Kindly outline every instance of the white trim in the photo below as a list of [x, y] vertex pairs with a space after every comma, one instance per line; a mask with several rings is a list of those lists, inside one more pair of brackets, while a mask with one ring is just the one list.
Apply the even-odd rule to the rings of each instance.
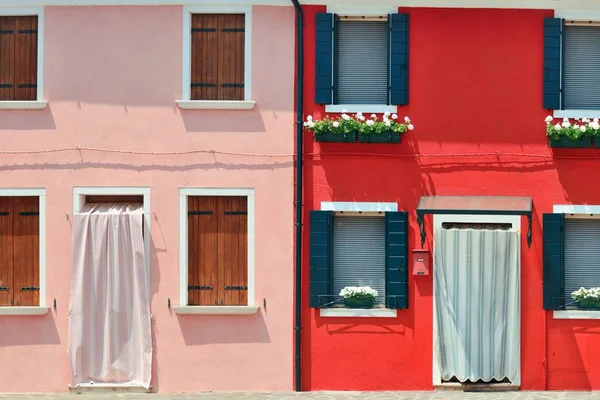
[[380, 308], [362, 309], [340, 308], [320, 308], [319, 311], [321, 317], [366, 317], [389, 318], [393, 318], [397, 317], [397, 310], [395, 309]]
[[553, 117], [557, 119], [568, 118], [574, 119], [577, 118], [600, 118], [600, 110], [554, 110]]
[[[191, 97], [191, 18], [192, 14], [201, 13], [228, 13], [245, 14], [245, 48], [244, 71], [244, 102], [250, 102], [252, 98], [252, 89], [251, 85], [252, 69], [252, 4], [240, 5], [241, 4], [232, 5], [226, 5], [206, 5], [184, 6], [183, 11], [183, 49], [182, 84], [182, 100], [177, 101], [181, 108], [185, 108], [180, 103], [181, 101], [185, 107], [184, 101], [190, 101]], [[219, 106], [212, 109], [221, 109]], [[215, 103], [223, 103], [220, 100]], [[246, 103], [246, 108], [250, 105]], [[226, 3], [222, 0], [221, 3]], [[203, 107], [209, 109], [210, 107]]]
[[188, 100], [177, 100], [176, 102], [181, 109], [197, 109], [224, 110], [228, 109], [243, 110], [249, 110], [255, 108], [256, 101], [210, 101]]
[[586, 21], [584, 22], [593, 21], [600, 21], [600, 8], [598, 7], [594, 10], [583, 10], [569, 9], [557, 10], [555, 13], [555, 18], [559, 18], [564, 19], [568, 21]]
[[600, 214], [600, 205], [553, 205], [553, 213], [566, 214], [585, 214], [589, 215], [594, 214]]
[[367, 7], [363, 6], [348, 6], [344, 4], [333, 4], [327, 7], [327, 12], [337, 14], [341, 16], [383, 16], [387, 18], [388, 14], [397, 13], [398, 11], [398, 5], [394, 4], [385, 6], [376, 6], [372, 4]]
[[398, 204], [389, 202], [388, 203], [382, 202], [321, 202], [321, 210], [324, 211], [353, 212], [379, 212], [398, 211]]
[[[2, 4], [0, 11], [0, 16], [38, 16], [37, 52], [37, 86], [36, 101], [1, 101], [0, 109], [42, 109], [46, 107], [46, 103], [44, 100], [44, 93], [43, 91], [44, 81], [44, 13], [43, 2], [25, 1], [14, 2], [21, 7], [9, 7], [11, 2], [2, 1], [10, 4]], [[37, 7], [22, 7], [29, 3], [33, 3]], [[11, 103], [21, 103], [20, 106]]]
[[355, 113], [359, 112], [366, 113], [383, 113], [388, 112], [393, 113], [397, 113], [398, 106], [393, 105], [325, 105], [325, 113], [340, 113], [344, 112], [351, 113]]
[[171, 308], [178, 314], [183, 315], [252, 315], [257, 313], [259, 306], [175, 306]]
[[[513, 227], [509, 230], [519, 232], [519, 248], [518, 252], [519, 264], [519, 299], [521, 296], [521, 254], [520, 250], [521, 222], [521, 216], [499, 215], [455, 215], [437, 214], [433, 216], [433, 232], [441, 228], [443, 223], [448, 222], [473, 223], [511, 223]], [[435, 297], [435, 279], [433, 279], [433, 293], [432, 297], [433, 303], [433, 311], [432, 315], [433, 321], [433, 352], [432, 365], [433, 367], [432, 380], [434, 387], [442, 385], [441, 374], [437, 363], [438, 359], [437, 347], [435, 345], [437, 335], [437, 331]], [[521, 382], [521, 362], [519, 362], [519, 370], [515, 382], [510, 382], [514, 386], [520, 386]], [[432, 261], [435, 267], [435, 241], [433, 241]], [[519, 360], [521, 360], [521, 341], [519, 335]], [[521, 314], [521, 305], [519, 300], [519, 311]], [[519, 332], [521, 332], [521, 325], [519, 320]]]
[[9, 316], [39, 315], [44, 315], [48, 312], [50, 307], [44, 306], [7, 306], [5, 307], [0, 307], [0, 315]]
[[[39, 289], [39, 307], [19, 307], [25, 310], [33, 308], [42, 308], [46, 306], [46, 296], [47, 294], [46, 281], [46, 198], [45, 189], [41, 188], [23, 188], [19, 189], [15, 188], [0, 188], [0, 197], [32, 197], [37, 196], [39, 199]], [[36, 313], [32, 310], [30, 314], [25, 311], [21, 314], [13, 314], [0, 312], [0, 315], [39, 315], [41, 312]]]
[[150, 222], [151, 220], [150, 187], [118, 187], [73, 187], [73, 213], [80, 212], [85, 203], [85, 196], [92, 195], [143, 195], [143, 200], [144, 214], [143, 218], [145, 223], [144, 230], [145, 231], [144, 238], [145, 262], [148, 273], [148, 290], [150, 290], [151, 262], [151, 235]]
[[553, 318], [556, 319], [600, 319], [600, 311], [595, 311], [573, 310], [553, 310]]
[[[247, 236], [248, 244], [247, 242], [248, 291], [248, 307], [255, 307], [255, 190], [252, 188], [180, 188], [179, 193], [179, 270], [179, 310], [183, 306], [187, 307], [184, 311], [188, 309], [188, 293], [187, 289], [188, 283], [188, 267], [187, 214], [188, 210], [187, 205], [187, 196], [243, 196], [247, 197], [247, 223], [248, 229]], [[240, 307], [238, 306], [218, 306], [219, 309], [223, 310], [227, 307]], [[194, 308], [199, 307], [203, 308], [211, 306], [193, 306]], [[197, 314], [200, 312], [187, 312]]]

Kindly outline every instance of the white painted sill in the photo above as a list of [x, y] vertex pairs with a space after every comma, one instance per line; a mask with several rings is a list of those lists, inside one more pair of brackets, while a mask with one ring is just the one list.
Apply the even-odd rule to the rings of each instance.
[[190, 100], [177, 100], [176, 102], [181, 109], [194, 109], [217, 110], [249, 110], [255, 108], [256, 101], [251, 100], [239, 101], [212, 101]]
[[258, 310], [259, 306], [174, 306], [173, 309], [177, 314], [186, 315], [251, 315], [255, 314]]
[[554, 319], [600, 319], [600, 311], [573, 310], [554, 310], [553, 315]]
[[553, 114], [554, 118], [569, 118], [573, 119], [580, 118], [600, 118], [600, 110], [554, 110]]
[[359, 112], [366, 113], [383, 113], [388, 112], [393, 113], [397, 113], [398, 106], [392, 105], [374, 105], [325, 105], [325, 113], [340, 113], [344, 112], [351, 113], [355, 113]]
[[27, 315], [44, 315], [48, 312], [50, 307], [40, 306], [4, 306], [0, 308], [0, 315], [12, 316]]
[[380, 308], [364, 309], [336, 308], [323, 308], [319, 310], [321, 317], [368, 317], [389, 318], [393, 318], [397, 317], [397, 310], [395, 309]]
[[44, 101], [0, 101], [0, 109], [11, 110], [40, 110], [46, 108], [48, 102]]

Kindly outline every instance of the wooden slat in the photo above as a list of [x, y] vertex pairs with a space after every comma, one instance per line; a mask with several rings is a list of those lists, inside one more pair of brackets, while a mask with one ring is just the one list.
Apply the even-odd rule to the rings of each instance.
[[14, 295], [15, 305], [24, 306], [34, 306], [39, 305], [39, 290], [19, 290], [23, 287], [39, 287], [39, 215], [19, 215], [23, 212], [39, 212], [39, 197], [14, 197], [14, 217], [13, 221], [14, 237]]
[[247, 215], [232, 214], [227, 214], [227, 212], [247, 212], [246, 197], [219, 197], [219, 277], [220, 300], [222, 299], [224, 305], [243, 305], [247, 304], [247, 290], [241, 289], [231, 289], [225, 290], [226, 287], [247, 286], [247, 237], [246, 233], [247, 227]]
[[191, 51], [191, 82], [213, 86], [191, 87], [191, 100], [217, 100], [217, 94], [218, 74], [217, 72], [218, 62], [217, 58], [218, 50], [218, 14], [192, 14]]
[[7, 213], [9, 215], [0, 215], [0, 287], [8, 287], [9, 291], [0, 290], [0, 306], [10, 306], [13, 299], [14, 288], [13, 275], [13, 219], [14, 215], [13, 208], [13, 198], [9, 197], [0, 197], [0, 214]]
[[38, 36], [37, 32], [38, 26], [38, 16], [19, 16], [16, 20], [15, 55], [15, 100], [37, 100], [37, 88], [31, 85], [37, 85], [37, 44]]
[[[15, 78], [15, 35], [16, 17], [6, 16], [1, 16], [0, 20], [0, 100], [14, 100]], [[12, 85], [9, 87], [2, 87], [1, 85]]]
[[[245, 18], [244, 14], [225, 14], [219, 15], [218, 60], [218, 81], [219, 85], [218, 100], [243, 100], [244, 87], [227, 86], [229, 85], [244, 84], [244, 71], [241, 65], [243, 65], [245, 32], [239, 32], [240, 29], [245, 29]], [[242, 64], [238, 63], [242, 60]]]

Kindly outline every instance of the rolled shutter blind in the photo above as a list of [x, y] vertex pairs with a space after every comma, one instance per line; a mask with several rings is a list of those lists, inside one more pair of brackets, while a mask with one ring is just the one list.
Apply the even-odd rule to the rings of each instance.
[[564, 48], [563, 52], [564, 62], [563, 76], [564, 80], [564, 109], [600, 109], [600, 26], [574, 26], [566, 25], [564, 29]]
[[347, 286], [370, 286], [378, 291], [378, 297], [374, 300], [378, 304], [383, 304], [385, 300], [385, 220], [381, 217], [359, 216], [334, 216], [334, 239], [333, 282], [334, 298], [339, 299], [338, 295], [341, 289]]
[[597, 245], [600, 240], [600, 220], [594, 219], [565, 219], [565, 279], [564, 283], [565, 291], [564, 293], [566, 305], [573, 304], [574, 300], [570, 297], [572, 292], [582, 287], [588, 289], [594, 287], [600, 287], [600, 246]]
[[339, 21], [337, 44], [338, 48], [337, 71], [337, 99], [339, 104], [387, 104], [388, 66], [388, 30], [386, 21]]

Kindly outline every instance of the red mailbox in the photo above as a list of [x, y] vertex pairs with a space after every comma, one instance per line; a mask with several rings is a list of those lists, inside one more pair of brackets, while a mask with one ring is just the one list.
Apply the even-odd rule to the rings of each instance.
[[413, 275], [429, 275], [429, 262], [430, 258], [429, 254], [429, 250], [423, 249], [413, 249], [412, 256], [413, 271]]

